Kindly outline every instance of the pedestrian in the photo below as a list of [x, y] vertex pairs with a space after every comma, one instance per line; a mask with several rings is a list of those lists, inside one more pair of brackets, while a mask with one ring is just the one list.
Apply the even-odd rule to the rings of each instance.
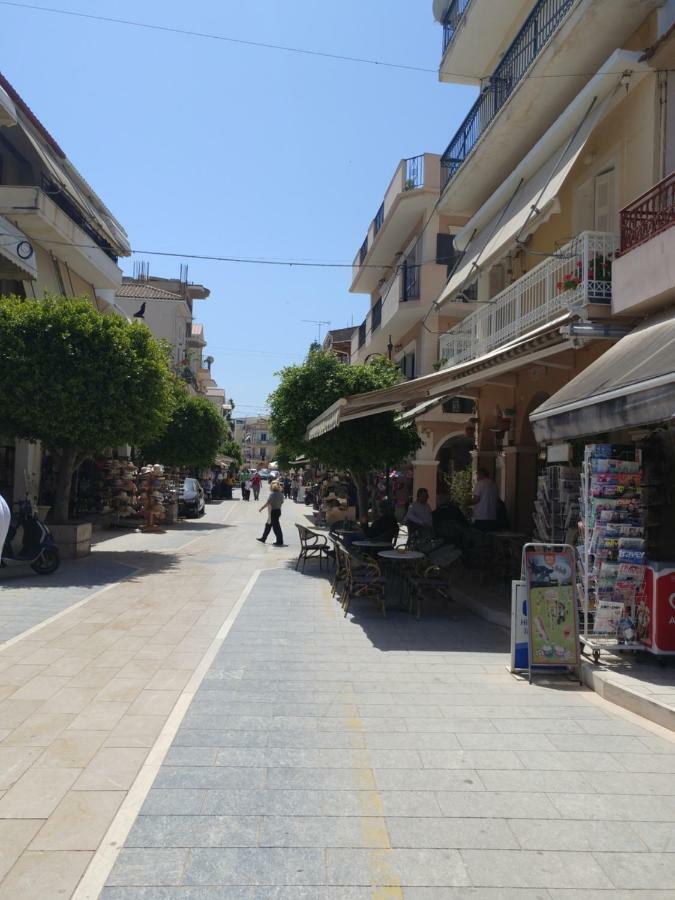
[[484, 467], [480, 467], [477, 472], [477, 479], [472, 496], [473, 514], [473, 524], [475, 528], [483, 532], [494, 532], [497, 526], [498, 496], [497, 486]]
[[243, 501], [245, 498], [246, 482], [248, 478], [248, 471], [245, 469], [241, 469], [239, 475], [239, 481], [241, 492], [241, 497]]
[[0, 495], [0, 560], [11, 522], [11, 512], [9, 507], [2, 495]]
[[283, 496], [287, 499], [291, 498], [291, 481], [287, 474], [283, 479]]
[[294, 503], [298, 503], [299, 481], [297, 474], [293, 476], [291, 491], [291, 497]]
[[251, 484], [253, 492], [254, 500], [258, 501], [261, 489], [262, 479], [258, 472], [256, 472], [251, 479]]
[[429, 504], [429, 494], [426, 488], [420, 488], [417, 492], [415, 501], [411, 503], [405, 516], [404, 523], [408, 526], [409, 542], [412, 537], [413, 542], [419, 538], [433, 533], [433, 516], [431, 508]]
[[250, 497], [252, 486], [251, 476], [248, 473], [246, 479], [244, 486], [244, 498], [247, 502], [250, 501]]
[[280, 524], [281, 510], [284, 500], [282, 488], [278, 481], [273, 481], [270, 487], [270, 493], [267, 501], [260, 509], [260, 513], [268, 509], [268, 520], [265, 526], [262, 537], [255, 539], [261, 543], [265, 543], [272, 529], [276, 539], [273, 545], [279, 547], [284, 546], [283, 541], [283, 534]]

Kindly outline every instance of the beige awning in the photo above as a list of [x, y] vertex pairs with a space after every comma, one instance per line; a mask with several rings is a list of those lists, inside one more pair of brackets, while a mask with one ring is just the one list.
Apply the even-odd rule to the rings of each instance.
[[404, 412], [432, 400], [434, 405], [459, 389], [484, 380], [487, 375], [493, 377], [571, 347], [571, 339], [560, 331], [575, 318], [575, 314], [567, 312], [550, 322], [487, 354], [456, 366], [384, 389], [342, 398], [335, 403], [309, 424], [306, 434], [307, 440], [312, 440], [332, 430], [345, 422], [386, 412]]
[[37, 275], [37, 261], [31, 240], [17, 227], [5, 217], [0, 216], [0, 278], [7, 278], [15, 280], [35, 279]]
[[541, 442], [563, 440], [668, 421], [675, 417], [675, 313], [671, 311], [642, 324], [620, 340], [531, 414], [530, 418], [536, 438]]

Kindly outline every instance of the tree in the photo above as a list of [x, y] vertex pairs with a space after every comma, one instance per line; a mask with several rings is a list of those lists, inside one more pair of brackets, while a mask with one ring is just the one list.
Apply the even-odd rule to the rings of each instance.
[[319, 350], [310, 352], [304, 364], [284, 368], [280, 373], [280, 385], [270, 396], [270, 426], [283, 450], [294, 458], [305, 456], [315, 459], [327, 466], [349, 471], [356, 483], [359, 493], [359, 503], [362, 510], [366, 508], [366, 475], [374, 468], [395, 465], [415, 452], [421, 443], [414, 427], [397, 424], [395, 413], [385, 413], [342, 424], [337, 428], [310, 442], [304, 438], [308, 424], [328, 407], [342, 397], [393, 386], [400, 380], [400, 370], [384, 358], [374, 357], [369, 364], [344, 365], [334, 353]]
[[87, 299], [67, 299], [55, 296], [39, 301], [14, 297], [0, 297], [0, 417], [3, 433], [11, 437], [43, 442], [54, 457], [58, 471], [53, 515], [56, 522], [67, 522], [72, 478], [75, 468], [86, 456], [123, 444], [139, 444], [153, 438], [165, 428], [172, 410], [171, 375], [165, 354], [146, 326], [140, 323], [131, 324], [119, 316], [100, 314]]
[[240, 446], [233, 440], [231, 436], [227, 436], [221, 444], [219, 452], [224, 456], [232, 458], [236, 468], [240, 468], [243, 462], [243, 458]]
[[208, 468], [213, 464], [225, 437], [225, 427], [223, 419], [210, 401], [202, 397], [191, 396], [181, 382], [176, 379], [173, 385], [174, 407], [166, 429], [157, 439], [142, 446], [142, 457], [149, 462], [157, 461], [170, 466], [197, 468]]

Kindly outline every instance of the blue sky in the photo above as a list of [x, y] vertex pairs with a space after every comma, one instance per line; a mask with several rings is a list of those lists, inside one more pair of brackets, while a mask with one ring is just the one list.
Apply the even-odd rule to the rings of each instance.
[[[347, 63], [0, 6], [3, 39], [2, 70], [128, 231], [133, 248], [234, 256], [351, 262], [399, 160], [425, 151], [442, 153], [474, 98], [472, 89], [440, 84], [436, 75]], [[349, 293], [350, 269], [306, 269], [189, 261], [189, 277], [210, 287], [212, 297], [196, 305], [197, 319], [204, 322], [216, 379], [236, 402], [238, 415], [257, 415], [276, 382], [274, 371], [303, 357], [317, 330], [303, 319], [329, 320], [334, 328], [362, 321], [369, 298]], [[440, 60], [442, 32], [431, 13], [431, 0], [344, 0], [334, 4], [308, 0], [240, 2], [229, 0], [120, 0], [104, 8], [92, 0], [42, 0], [42, 5], [333, 52], [434, 68]], [[148, 258], [152, 275], [176, 274], [182, 259]], [[131, 273], [134, 256], [122, 266]]]

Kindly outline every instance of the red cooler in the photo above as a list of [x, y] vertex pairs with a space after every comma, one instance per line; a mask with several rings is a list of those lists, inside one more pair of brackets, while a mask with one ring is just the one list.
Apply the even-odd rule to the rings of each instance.
[[656, 655], [675, 655], [675, 562], [661, 562], [649, 561], [646, 572], [646, 604], [649, 614], [647, 633], [643, 640], [647, 648]]

